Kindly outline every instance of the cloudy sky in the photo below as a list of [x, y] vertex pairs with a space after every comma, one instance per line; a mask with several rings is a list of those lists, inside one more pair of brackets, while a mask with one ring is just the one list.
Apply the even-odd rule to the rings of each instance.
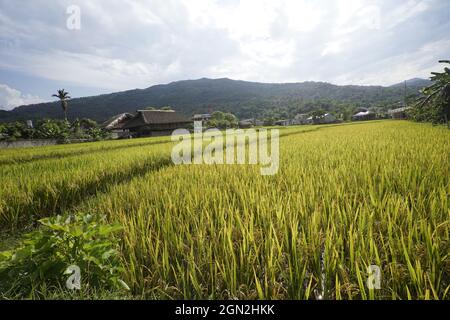
[[387, 85], [416, 77], [427, 77], [431, 70], [440, 70], [436, 60], [450, 58], [450, 0], [182, 0], [0, 0], [0, 109], [10, 109], [19, 105], [51, 100], [50, 95], [59, 88], [65, 88], [75, 97], [138, 88], [145, 88], [155, 84], [187, 79], [228, 77], [234, 79], [265, 82], [327, 81], [337, 84], [376, 84]]

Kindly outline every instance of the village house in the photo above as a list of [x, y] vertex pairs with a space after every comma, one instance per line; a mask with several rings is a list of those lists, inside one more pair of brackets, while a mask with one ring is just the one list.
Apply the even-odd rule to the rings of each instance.
[[153, 136], [170, 135], [174, 130], [189, 127], [193, 122], [181, 114], [172, 110], [138, 110], [136, 115], [131, 119], [124, 123], [122, 128], [131, 132], [132, 132], [133, 136]]
[[194, 114], [192, 118], [193, 121], [202, 121], [202, 123], [204, 123], [210, 120], [212, 116], [211, 114], [207, 113], [205, 114]]
[[239, 122], [239, 128], [246, 129], [246, 128], [250, 128], [254, 126], [252, 119], [248, 119], [240, 121]]
[[109, 123], [105, 123], [105, 129], [117, 134], [118, 137], [132, 136], [132, 137], [155, 136], [170, 135], [174, 130], [182, 128], [188, 128], [193, 122], [183, 115], [172, 110], [139, 110], [134, 114], [124, 114], [118, 115], [110, 119]]
[[134, 115], [130, 113], [122, 113], [112, 117], [106, 121], [102, 124], [101, 123], [101, 128], [102, 128], [110, 132], [111, 136], [113, 139], [129, 137], [130, 133], [129, 134], [129, 130], [123, 130], [122, 125], [128, 120], [133, 119]]
[[337, 118], [333, 115], [329, 113], [324, 114], [324, 115], [314, 118], [312, 116], [310, 117], [309, 118], [307, 114], [298, 114], [293, 118], [295, 119], [288, 119], [280, 120], [275, 122], [275, 125], [282, 126], [300, 125], [313, 124], [327, 124], [334, 123], [338, 122]]
[[376, 114], [375, 113], [368, 110], [364, 111], [362, 111], [357, 113], [352, 116], [352, 120], [355, 121], [362, 121], [373, 120], [376, 118]]
[[337, 122], [337, 118], [333, 115], [329, 113], [327, 113], [319, 117], [314, 118], [312, 117], [307, 118], [307, 123], [322, 124], [328, 124], [335, 123]]
[[292, 124], [292, 120], [288, 119], [284, 119], [286, 120], [279, 120], [275, 122], [275, 125], [282, 126], [288, 126]]
[[253, 123], [255, 126], [264, 126], [264, 124], [265, 124], [263, 120], [255, 119]]
[[402, 107], [400, 108], [392, 109], [388, 111], [388, 113], [391, 117], [393, 119], [407, 119], [407, 110], [411, 108], [409, 107]]
[[243, 128], [245, 127], [250, 128], [248, 127], [258, 126], [262, 126], [264, 125], [264, 121], [253, 118], [249, 118], [251, 119], [244, 119], [239, 122], [239, 127]]
[[308, 114], [297, 114], [294, 118], [292, 122], [293, 124], [298, 125], [305, 125], [310, 123], [310, 121], [308, 121]]

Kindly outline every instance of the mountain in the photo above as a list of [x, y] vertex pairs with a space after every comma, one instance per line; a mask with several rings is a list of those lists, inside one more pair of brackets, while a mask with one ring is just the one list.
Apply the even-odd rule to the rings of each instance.
[[391, 87], [400, 87], [404, 88], [406, 82], [406, 86], [412, 88], [421, 88], [429, 86], [431, 83], [431, 81], [426, 79], [416, 78], [412, 78], [414, 79], [407, 80], [404, 82], [392, 85]]
[[[90, 118], [98, 121], [102, 121], [114, 115], [125, 112], [131, 112], [151, 106], [156, 107], [161, 107], [169, 105], [179, 112], [189, 115], [217, 110], [231, 112], [241, 118], [254, 117], [287, 117], [299, 112], [308, 112], [319, 108], [329, 111], [335, 111], [347, 106], [361, 107], [380, 106], [386, 108], [390, 105], [402, 100], [404, 96], [404, 84], [400, 84], [389, 87], [375, 86], [339, 86], [327, 83], [319, 82], [287, 83], [280, 84], [272, 83], [262, 83], [233, 80], [227, 78], [217, 79], [203, 79], [179, 81], [163, 85], [157, 85], [144, 89], [138, 89], [95, 96], [79, 98], [75, 98], [69, 101], [69, 108], [68, 115], [69, 119], [82, 118]], [[50, 118], [62, 118], [63, 114], [59, 102], [52, 102], [18, 107], [10, 111], [0, 111], [0, 122], [20, 120]], [[412, 79], [407, 87], [407, 94], [416, 94], [426, 80], [418, 79]]]

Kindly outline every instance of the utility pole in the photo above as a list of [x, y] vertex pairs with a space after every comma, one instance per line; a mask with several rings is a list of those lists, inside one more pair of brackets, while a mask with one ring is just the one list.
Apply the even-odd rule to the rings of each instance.
[[407, 83], [405, 79], [404, 84], [404, 107], [407, 107], [406, 94], [407, 87]]

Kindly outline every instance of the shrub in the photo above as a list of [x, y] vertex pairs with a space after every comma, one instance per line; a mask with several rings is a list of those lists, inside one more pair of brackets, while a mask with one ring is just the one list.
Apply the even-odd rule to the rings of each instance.
[[42, 228], [27, 235], [17, 249], [0, 253], [0, 296], [13, 297], [26, 297], [33, 293], [39, 292], [41, 288], [51, 288], [58, 290], [64, 287], [69, 276], [65, 274], [68, 267], [74, 265], [80, 267], [81, 285], [85, 290], [128, 288], [126, 284], [119, 278], [122, 271], [119, 261], [117, 248], [118, 244], [112, 234], [122, 229], [117, 225], [106, 224], [96, 220], [92, 215], [81, 215], [66, 217], [58, 216], [40, 220]]
[[64, 141], [68, 139], [69, 133], [69, 125], [66, 121], [50, 120], [44, 120], [41, 122], [39, 122], [36, 128], [37, 132], [37, 137], [45, 139], [59, 139]]

